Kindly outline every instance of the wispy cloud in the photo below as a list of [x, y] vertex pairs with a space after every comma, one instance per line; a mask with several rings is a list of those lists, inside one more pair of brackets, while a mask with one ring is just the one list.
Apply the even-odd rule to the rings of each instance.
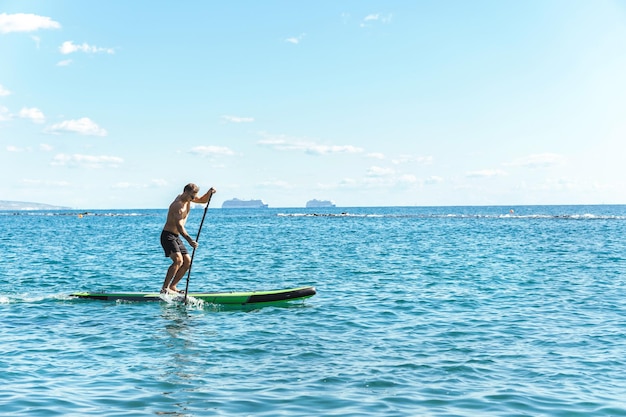
[[392, 175], [396, 172], [393, 169], [389, 168], [385, 168], [377, 166], [371, 166], [367, 171], [367, 176], [380, 177]]
[[7, 152], [17, 153], [22, 152], [29, 151], [32, 149], [30, 148], [23, 148], [13, 145], [7, 145], [6, 148]]
[[74, 44], [73, 41], [65, 41], [59, 48], [60, 52], [65, 55], [70, 54], [75, 52], [94, 53], [101, 53], [114, 54], [115, 52], [113, 48], [106, 48], [90, 45], [86, 43], [78, 44]]
[[277, 137], [266, 135], [266, 139], [258, 140], [258, 144], [272, 148], [281, 151], [302, 151], [306, 153], [319, 155], [343, 153], [361, 153], [364, 151], [362, 148], [350, 145], [328, 145], [307, 141], [287, 138], [280, 136]]
[[111, 186], [112, 188], [117, 189], [141, 189], [154, 188], [158, 188], [168, 185], [167, 181], [160, 179], [154, 179], [147, 183], [141, 183], [123, 182], [119, 182]]
[[113, 156], [107, 156], [103, 155], [99, 156], [75, 154], [67, 155], [69, 154], [58, 154], [52, 159], [51, 165], [56, 166], [81, 167], [86, 168], [117, 168], [124, 162], [122, 158]]
[[357, 189], [365, 187], [372, 189], [383, 188], [388, 190], [394, 188], [404, 189], [436, 185], [444, 182], [443, 178], [436, 176], [432, 176], [425, 178], [419, 178], [413, 174], [405, 173], [403, 174], [397, 173], [393, 170], [379, 167], [371, 167], [368, 171], [367, 175], [359, 179], [345, 178], [333, 184], [317, 184], [318, 188], [327, 190], [334, 189]]
[[36, 31], [40, 29], [57, 29], [61, 28], [61, 24], [48, 17], [32, 14], [20, 13], [14, 14], [0, 13], [0, 33], [23, 32], [29, 32]]
[[295, 187], [289, 183], [289, 182], [281, 180], [271, 180], [269, 181], [265, 181], [257, 184], [257, 186], [262, 188], [277, 189], [292, 189]]
[[45, 122], [45, 117], [43, 113], [37, 108], [22, 108], [19, 113], [19, 117], [29, 119], [35, 123], [36, 123], [40, 124]]
[[168, 185], [168, 183], [166, 180], [162, 179], [152, 179], [150, 182], [151, 185], [155, 187], [164, 187]]
[[249, 123], [254, 122], [254, 118], [250, 117], [242, 117], [238, 116], [224, 115], [225, 116], [221, 116], [221, 119], [227, 122], [236, 123]]
[[0, 96], [7, 96], [11, 94], [11, 92], [2, 85], [0, 83]]
[[505, 171], [497, 169], [486, 169], [482, 170], [470, 171], [466, 173], [466, 177], [471, 178], [488, 178], [493, 177], [506, 176], [507, 174]]
[[397, 158], [394, 158], [392, 161], [393, 164], [400, 165], [398, 164], [414, 163], [426, 165], [432, 163], [434, 158], [431, 156], [421, 156], [405, 155], [401, 155]]
[[444, 182], [444, 178], [437, 176], [429, 176], [424, 180], [424, 184], [430, 185], [437, 184]]
[[303, 33], [298, 36], [292, 37], [290, 37], [285, 39], [285, 42], [293, 44], [299, 44], [304, 38], [306, 34]]
[[361, 27], [365, 27], [370, 26], [375, 23], [379, 23], [386, 24], [390, 23], [392, 19], [392, 14], [382, 15], [379, 13], [371, 13], [373, 14], [369, 14], [364, 17], [360, 24]]
[[58, 62], [56, 65], [59, 66], [69, 66], [73, 61], [70, 59], [66, 59], [68, 60], [63, 60]]
[[45, 131], [51, 133], [70, 132], [90, 136], [107, 136], [107, 131], [99, 126], [89, 118], [84, 117], [76, 120], [67, 120], [53, 125], [47, 128]]
[[221, 146], [216, 146], [210, 145], [208, 146], [197, 146], [192, 148], [189, 152], [193, 154], [205, 157], [220, 156], [230, 156], [235, 155], [234, 151], [227, 147]]
[[513, 166], [523, 167], [538, 168], [544, 168], [552, 166], [559, 165], [563, 164], [567, 159], [562, 155], [553, 153], [545, 153], [541, 154], [535, 154], [520, 158], [506, 165]]
[[395, 169], [376, 166], [372, 166], [367, 170], [367, 174], [363, 181], [365, 185], [373, 186], [377, 185], [381, 186], [392, 187], [398, 186], [402, 187], [418, 185], [417, 186], [437, 184], [444, 181], [441, 177], [432, 176], [425, 179], [421, 179], [410, 173], [398, 173]]

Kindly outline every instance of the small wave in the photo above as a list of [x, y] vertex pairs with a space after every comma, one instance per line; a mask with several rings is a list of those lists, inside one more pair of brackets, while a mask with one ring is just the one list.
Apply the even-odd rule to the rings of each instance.
[[277, 213], [277, 217], [354, 217], [358, 218], [377, 217], [397, 217], [393, 215], [375, 214], [356, 214], [344, 212], [342, 213]]
[[44, 302], [49, 301], [65, 301], [73, 299], [69, 294], [61, 293], [63, 294], [31, 294], [25, 293], [23, 294], [0, 294], [0, 304], [12, 304], [16, 303], [25, 304], [35, 304]]
[[565, 214], [561, 215], [543, 214], [530, 214], [526, 215], [510, 214], [455, 214], [453, 213], [441, 214], [361, 214], [343, 213], [339, 214], [329, 213], [278, 213], [277, 217], [342, 217], [365, 218], [384, 218], [399, 219], [403, 218], [428, 219], [502, 219], [539, 220], [544, 219], [567, 220], [626, 220], [626, 216], [610, 215], [578, 214]]
[[191, 296], [186, 297], [182, 294], [173, 295], [169, 294], [160, 294], [159, 297], [160, 299], [168, 304], [174, 304], [178, 305], [181, 304], [185, 304], [194, 308], [202, 309], [204, 306], [204, 301]]
[[120, 212], [67, 212], [45, 211], [0, 211], [0, 216], [37, 216], [41, 217], [64, 216], [72, 216], [81, 218], [84, 217], [138, 217], [149, 216], [149, 213], [127, 212], [128, 213]]

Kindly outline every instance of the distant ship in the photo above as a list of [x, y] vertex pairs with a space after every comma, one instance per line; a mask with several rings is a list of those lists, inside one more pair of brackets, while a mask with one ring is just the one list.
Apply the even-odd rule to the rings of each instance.
[[320, 200], [315, 199], [308, 201], [306, 204], [306, 208], [321, 208], [332, 207], [336, 207], [336, 206], [332, 201], [326, 200]]
[[268, 208], [268, 204], [264, 204], [262, 200], [241, 200], [237, 198], [232, 199], [224, 201], [221, 208]]

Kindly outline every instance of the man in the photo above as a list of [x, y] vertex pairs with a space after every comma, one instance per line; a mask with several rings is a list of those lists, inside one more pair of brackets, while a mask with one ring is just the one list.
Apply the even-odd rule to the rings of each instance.
[[169, 207], [166, 222], [161, 235], [161, 244], [165, 252], [165, 256], [170, 257], [172, 261], [172, 265], [168, 268], [166, 276], [160, 293], [166, 293], [171, 292], [180, 293], [184, 292], [177, 289], [176, 285], [188, 270], [191, 263], [191, 257], [188, 252], [180, 237], [181, 235], [194, 249], [198, 247], [198, 243], [192, 239], [185, 229], [185, 224], [190, 211], [191, 202], [195, 203], [204, 204], [208, 202], [210, 198], [216, 191], [214, 188], [210, 188], [202, 197], [198, 197], [199, 187], [191, 182], [185, 186], [182, 194], [178, 195]]

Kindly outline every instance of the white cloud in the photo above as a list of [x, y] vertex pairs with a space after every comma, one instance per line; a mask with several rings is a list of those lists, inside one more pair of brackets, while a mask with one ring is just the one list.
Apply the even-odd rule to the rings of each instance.
[[220, 146], [196, 146], [189, 151], [190, 153], [205, 157], [212, 156], [230, 156], [235, 155], [235, 152], [230, 149], [231, 148]]
[[146, 184], [147, 183], [119, 182], [111, 186], [111, 188], [118, 189], [146, 189], [156, 187], [162, 187], [167, 185], [167, 181], [160, 179], [155, 179]]
[[432, 163], [434, 158], [431, 156], [419, 156], [405, 155], [401, 155], [401, 156], [392, 160], [392, 163], [398, 165], [396, 164], [413, 163], [424, 164], [424, 165]]
[[410, 174], [404, 174], [399, 176], [397, 180], [399, 184], [414, 184], [419, 183], [419, 181], [414, 175]]
[[43, 113], [37, 108], [22, 108], [19, 113], [20, 118], [25, 118], [29, 119], [35, 123], [39, 123], [40, 124], [45, 122], [45, 117]]
[[506, 165], [514, 166], [536, 168], [544, 168], [552, 166], [559, 165], [563, 164], [567, 159], [563, 156], [558, 154], [552, 153], [545, 153], [541, 154], [536, 154], [530, 155], [526, 157], [520, 158]]
[[392, 18], [392, 14], [382, 15], [378, 13], [373, 13], [364, 17], [363, 20], [359, 26], [364, 27], [368, 26], [373, 23], [379, 22], [385, 24], [387, 24], [391, 22]]
[[364, 149], [350, 145], [326, 145], [314, 144], [306, 150], [308, 153], [323, 154], [348, 153], [362, 153]]
[[3, 96], [7, 96], [11, 94], [11, 92], [4, 87], [4, 86], [0, 84], [0, 97]]
[[368, 176], [377, 177], [381, 177], [386, 176], [393, 175], [395, 171], [393, 169], [380, 167], [376, 166], [372, 166], [367, 170], [367, 174]]
[[496, 169], [483, 169], [485, 170], [481, 170], [471, 171], [466, 173], [466, 177], [473, 178], [488, 178], [493, 177], [504, 176], [508, 175], [504, 171]]
[[151, 179], [150, 185], [156, 187], [164, 187], [168, 185], [168, 183], [166, 180], [162, 179], [153, 179], [152, 181]]
[[293, 44], [299, 44], [305, 36], [304, 32], [303, 34], [299, 35], [300, 36], [286, 38], [285, 41], [286, 42]]
[[430, 185], [441, 183], [445, 180], [441, 177], [437, 176], [431, 176], [425, 179], [424, 183]]
[[258, 186], [264, 188], [277, 189], [292, 189], [294, 188], [291, 184], [286, 181], [279, 180], [275, 180], [273, 181], [267, 181], [257, 184]]
[[243, 117], [235, 116], [225, 115], [221, 117], [222, 119], [228, 122], [237, 123], [250, 123], [254, 121], [254, 118], [250, 117]]
[[369, 158], [378, 159], [382, 160], [385, 159], [385, 155], [383, 153], [379, 153], [376, 152], [372, 153], [368, 153], [366, 156]]
[[68, 60], [63, 60], [58, 62], [56, 65], [59, 66], [69, 66], [73, 61], [70, 59], [66, 59]]
[[328, 154], [345, 153], [359, 153], [364, 152], [362, 148], [357, 147], [350, 145], [330, 145], [318, 144], [314, 142], [304, 141], [300, 140], [288, 139], [281, 137], [270, 137], [259, 141], [258, 144], [282, 151], [303, 151], [306, 153], [322, 155]]
[[30, 32], [42, 29], [58, 29], [62, 26], [57, 22], [48, 17], [31, 14], [20, 13], [14, 14], [0, 13], [0, 33], [21, 32]]
[[54, 149], [51, 145], [47, 144], [40, 144], [40, 147], [39, 147], [41, 151], [48, 152], [52, 151]]
[[141, 185], [128, 182], [119, 182], [117, 183], [112, 185], [111, 188], [118, 189], [124, 189], [139, 188], [143, 188]]
[[70, 155], [66, 154], [58, 154], [52, 159], [51, 165], [56, 166], [82, 167], [87, 168], [104, 168], [102, 167], [116, 168], [123, 163], [123, 159], [115, 156], [99, 156], [75, 154]]
[[114, 49], [110, 48], [105, 48], [93, 46], [86, 43], [80, 44], [74, 44], [73, 41], [65, 41], [59, 48], [60, 52], [65, 55], [76, 52], [93, 53], [104, 53], [113, 54], [115, 53]]
[[22, 152], [28, 149], [23, 148], [20, 148], [16, 146], [12, 145], [7, 145], [6, 148], [7, 152], [11, 152], [15, 153]]
[[47, 133], [71, 132], [83, 135], [94, 136], [107, 136], [107, 131], [99, 126], [87, 117], [84, 117], [76, 120], [67, 120], [57, 124], [55, 124], [46, 129]]

